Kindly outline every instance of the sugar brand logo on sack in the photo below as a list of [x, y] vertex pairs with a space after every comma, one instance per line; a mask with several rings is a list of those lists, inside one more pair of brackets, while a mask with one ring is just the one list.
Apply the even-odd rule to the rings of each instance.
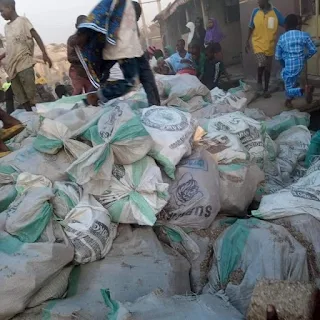
[[315, 191], [315, 190], [302, 189], [297, 187], [292, 187], [291, 192], [294, 197], [302, 198], [304, 199], [316, 201], [320, 201], [320, 194], [317, 194]]
[[195, 202], [199, 200], [204, 196], [200, 189], [198, 182], [193, 178], [192, 174], [186, 172], [178, 182], [176, 190], [173, 191], [175, 198], [176, 203], [178, 207], [188, 205], [190, 201]]
[[[95, 220], [90, 227], [89, 231], [85, 232], [80, 231], [68, 226], [65, 229], [65, 231], [73, 235], [74, 239], [71, 240], [76, 249], [75, 252], [76, 257], [75, 258], [76, 261], [81, 262], [89, 261], [93, 251], [95, 255], [95, 260], [98, 260], [102, 258], [101, 247], [105, 247], [110, 235], [110, 231], [108, 227], [104, 224], [99, 221]], [[82, 222], [76, 220], [71, 220], [70, 225], [74, 224], [78, 224]]]
[[213, 209], [211, 205], [207, 205], [209, 206], [201, 206], [195, 207], [182, 213], [174, 213], [168, 214], [166, 219], [169, 220], [177, 220], [184, 217], [189, 216], [193, 216], [209, 218], [211, 216]]
[[[109, 139], [113, 132], [115, 121], [122, 116], [123, 112], [122, 108], [121, 108], [123, 104], [119, 104], [113, 108], [111, 113], [107, 113], [107, 114], [101, 117], [101, 119], [100, 123], [103, 123], [103, 128], [99, 130], [101, 131], [99, 133], [101, 137], [105, 140]], [[103, 118], [103, 122], [102, 120]]]
[[162, 108], [156, 108], [147, 111], [142, 119], [142, 123], [147, 126], [151, 128], [158, 129], [164, 131], [182, 131], [186, 129], [189, 125], [186, 115], [182, 112], [178, 110], [165, 110]]
[[116, 163], [113, 167], [112, 174], [119, 182], [125, 175], [125, 169], [123, 165], [118, 165]]
[[208, 165], [207, 161], [204, 160], [199, 158], [200, 159], [184, 159], [180, 162], [179, 166], [193, 169], [198, 169], [204, 171], [208, 171]]

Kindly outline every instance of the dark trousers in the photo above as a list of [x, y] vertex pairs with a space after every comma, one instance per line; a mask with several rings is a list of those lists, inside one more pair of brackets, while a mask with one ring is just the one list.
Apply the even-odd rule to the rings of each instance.
[[10, 85], [10, 87], [5, 93], [6, 108], [6, 112], [9, 114], [13, 113], [14, 111], [14, 97], [12, 88]]
[[140, 81], [144, 88], [145, 92], [146, 92], [149, 105], [155, 105], [160, 106], [160, 98], [158, 90], [152, 70], [151, 70], [149, 62], [145, 56], [146, 55], [144, 55], [136, 59], [138, 60], [139, 69]]
[[107, 80], [110, 75], [110, 70], [114, 65], [118, 61], [105, 61], [103, 67], [103, 75], [101, 80], [103, 96], [109, 100], [125, 94], [130, 90], [130, 85], [132, 88], [132, 80], [134, 76], [138, 73], [140, 81], [143, 86], [146, 93], [149, 105], [160, 105], [160, 99], [154, 76], [152, 72], [148, 61], [144, 55], [138, 58], [126, 59], [119, 63], [121, 69], [123, 73], [125, 80], [119, 80], [114, 82], [114, 84], [110, 84]]

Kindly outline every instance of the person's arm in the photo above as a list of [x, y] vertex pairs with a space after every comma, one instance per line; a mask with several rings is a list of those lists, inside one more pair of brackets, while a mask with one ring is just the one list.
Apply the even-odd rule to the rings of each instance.
[[75, 64], [79, 63], [79, 60], [77, 54], [75, 52], [76, 40], [76, 36], [72, 36], [68, 39], [67, 44], [67, 57], [70, 64]]
[[280, 38], [279, 40], [276, 47], [275, 56], [275, 60], [279, 61], [283, 60], [283, 55], [282, 42]]
[[280, 11], [276, 8], [274, 8], [274, 12], [275, 12], [277, 17], [279, 26], [283, 27], [284, 29], [285, 25], [285, 18]]
[[305, 57], [306, 59], [307, 60], [314, 56], [317, 52], [317, 49], [314, 43], [309, 35], [308, 35], [306, 39], [306, 47], [308, 52], [307, 52]]
[[249, 52], [251, 47], [250, 44], [250, 40], [251, 38], [255, 27], [254, 22], [255, 15], [256, 15], [259, 9], [255, 9], [252, 13], [249, 24], [248, 35], [248, 37], [246, 43], [245, 50], [247, 54]]
[[48, 64], [51, 69], [52, 65], [52, 62], [48, 55], [47, 54], [44, 44], [41, 38], [35, 29], [31, 29], [30, 32], [32, 36], [38, 45], [41, 51], [42, 51], [43, 57], [43, 61]]

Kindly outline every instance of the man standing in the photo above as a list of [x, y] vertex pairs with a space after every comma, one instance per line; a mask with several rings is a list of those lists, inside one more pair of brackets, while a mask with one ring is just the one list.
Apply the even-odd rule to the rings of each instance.
[[[250, 49], [250, 40], [252, 36], [253, 51], [256, 57], [258, 65], [258, 92], [264, 92], [264, 98], [270, 98], [269, 87], [273, 58], [275, 51], [276, 39], [279, 26], [284, 26], [284, 22], [285, 20], [281, 13], [274, 7], [270, 4], [269, 0], [258, 0], [259, 7], [253, 10], [253, 11], [249, 25], [249, 30], [246, 48], [247, 54]], [[265, 85], [263, 89], [263, 77], [264, 75]]]
[[52, 63], [46, 52], [43, 42], [38, 34], [30, 22], [27, 18], [18, 16], [15, 7], [15, 0], [2, 0], [0, 4], [0, 13], [5, 20], [9, 21], [5, 26], [5, 34], [7, 45], [6, 52], [0, 56], [0, 60], [5, 59], [5, 68], [11, 82], [13, 91], [21, 107], [26, 109], [28, 111], [32, 111], [32, 108], [35, 104], [36, 86], [35, 82], [34, 65], [34, 61], [33, 57], [34, 53], [34, 40], [36, 41], [43, 54], [43, 61], [48, 64], [51, 69]]

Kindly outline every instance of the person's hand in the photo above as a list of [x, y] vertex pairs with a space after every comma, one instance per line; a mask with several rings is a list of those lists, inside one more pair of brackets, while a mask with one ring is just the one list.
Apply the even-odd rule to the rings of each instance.
[[250, 42], [249, 39], [246, 43], [245, 50], [246, 53], [248, 54], [251, 50]]
[[[315, 309], [313, 310], [313, 314], [311, 320], [316, 320], [320, 319], [320, 290], [318, 290], [314, 297], [315, 303]], [[266, 320], [279, 320], [276, 309], [273, 305], [268, 305], [267, 310], [267, 316]]]
[[267, 308], [267, 320], [278, 320], [278, 317], [275, 307], [271, 305], [270, 304]]
[[99, 101], [98, 97], [96, 93], [92, 93], [87, 95], [87, 100], [88, 104], [94, 106], [98, 106], [98, 101]]
[[44, 53], [43, 54], [43, 61], [50, 66], [48, 67], [51, 68], [52, 68], [52, 62], [50, 58], [49, 57], [46, 52]]

